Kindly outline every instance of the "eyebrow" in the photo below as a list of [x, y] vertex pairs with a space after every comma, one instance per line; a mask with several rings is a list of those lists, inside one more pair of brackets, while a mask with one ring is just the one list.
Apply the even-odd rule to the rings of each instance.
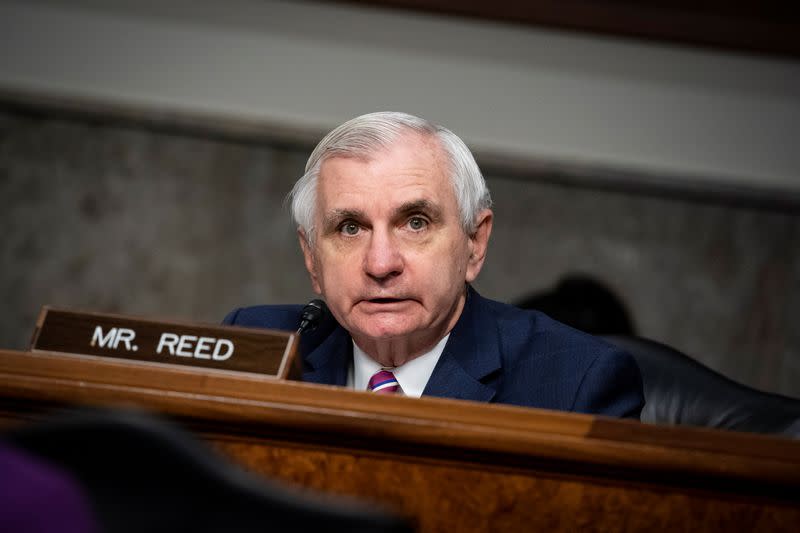
[[331, 229], [337, 226], [341, 221], [349, 219], [360, 220], [366, 217], [363, 211], [350, 209], [334, 209], [323, 216], [323, 229]]
[[402, 204], [399, 208], [395, 210], [395, 214], [400, 216], [418, 212], [422, 212], [428, 215], [432, 218], [437, 219], [441, 217], [441, 208], [436, 204], [425, 199], [422, 199], [413, 201]]
[[[437, 204], [425, 199], [420, 199], [404, 203], [394, 210], [394, 217], [397, 218], [421, 212], [426, 214], [436, 221], [441, 217], [441, 209]], [[322, 226], [324, 230], [329, 231], [335, 229], [342, 221], [351, 219], [358, 221], [365, 220], [367, 217], [363, 211], [355, 209], [333, 209], [324, 215]]]

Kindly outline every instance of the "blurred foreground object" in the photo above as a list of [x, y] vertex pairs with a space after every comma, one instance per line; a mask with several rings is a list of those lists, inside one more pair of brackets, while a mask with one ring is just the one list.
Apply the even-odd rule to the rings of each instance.
[[86, 494], [77, 480], [66, 472], [31, 455], [22, 449], [0, 441], [0, 505], [0, 531], [19, 533], [42, 533], [56, 531], [63, 533], [96, 533], [98, 529]]
[[[401, 520], [342, 499], [324, 498], [261, 480], [222, 459], [204, 445], [173, 425], [145, 413], [124, 411], [87, 410], [63, 414], [47, 421], [7, 434], [9, 442], [33, 455], [70, 473], [85, 489], [103, 531], [110, 533], [143, 532], [155, 533], [200, 532], [326, 531], [357, 532], [393, 532], [410, 531], [410, 527]], [[88, 529], [70, 529], [59, 524], [58, 531], [92, 531]]]

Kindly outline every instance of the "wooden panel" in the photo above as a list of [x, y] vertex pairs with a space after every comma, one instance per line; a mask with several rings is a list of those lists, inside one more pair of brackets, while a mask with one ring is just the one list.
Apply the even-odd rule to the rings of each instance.
[[28, 420], [58, 405], [138, 405], [172, 417], [254, 472], [311, 488], [351, 495], [389, 505], [414, 518], [422, 531], [549, 530], [586, 528], [604, 530], [657, 528], [709, 531], [737, 529], [791, 530], [800, 522], [800, 443], [789, 439], [691, 428], [649, 426], [624, 420], [444, 399], [379, 396], [334, 387], [269, 380], [254, 376], [204, 375], [181, 368], [144, 368], [124, 361], [80, 360], [49, 354], [0, 351], [0, 421]]
[[303, 487], [349, 495], [385, 505], [417, 520], [421, 531], [575, 531], [588, 529], [603, 531], [683, 530], [704, 531], [794, 531], [800, 520], [800, 510], [796, 505], [771, 502], [761, 498], [746, 500], [700, 491], [689, 491], [647, 486], [633, 486], [562, 476], [557, 473], [535, 473], [494, 469], [490, 462], [478, 468], [454, 462], [426, 462], [415, 458], [399, 461], [393, 456], [334, 452], [259, 443], [214, 440], [215, 447], [258, 474], [283, 480]]

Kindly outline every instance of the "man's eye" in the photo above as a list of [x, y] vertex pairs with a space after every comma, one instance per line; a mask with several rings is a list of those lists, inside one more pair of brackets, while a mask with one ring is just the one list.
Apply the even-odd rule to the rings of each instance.
[[359, 231], [359, 227], [356, 223], [352, 222], [348, 222], [344, 224], [339, 228], [342, 234], [349, 235], [356, 235]]
[[408, 222], [408, 226], [413, 230], [418, 231], [423, 229], [427, 226], [427, 222], [424, 218], [420, 217], [411, 217]]

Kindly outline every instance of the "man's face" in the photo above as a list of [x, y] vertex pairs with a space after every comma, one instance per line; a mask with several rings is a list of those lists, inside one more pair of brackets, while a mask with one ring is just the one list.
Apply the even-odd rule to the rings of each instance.
[[446, 160], [436, 139], [408, 133], [396, 141], [389, 149], [378, 152], [368, 159], [336, 157], [325, 160], [320, 169], [315, 217], [316, 239], [312, 249], [302, 232], [300, 238], [314, 290], [324, 296], [333, 315], [351, 334], [358, 345], [368, 352], [387, 342], [415, 357], [430, 348], [452, 328], [460, 315], [465, 296], [465, 282], [473, 281], [481, 269], [491, 228], [491, 211], [486, 210], [479, 216], [479, 229], [474, 236], [467, 236], [460, 223], [459, 212]]

